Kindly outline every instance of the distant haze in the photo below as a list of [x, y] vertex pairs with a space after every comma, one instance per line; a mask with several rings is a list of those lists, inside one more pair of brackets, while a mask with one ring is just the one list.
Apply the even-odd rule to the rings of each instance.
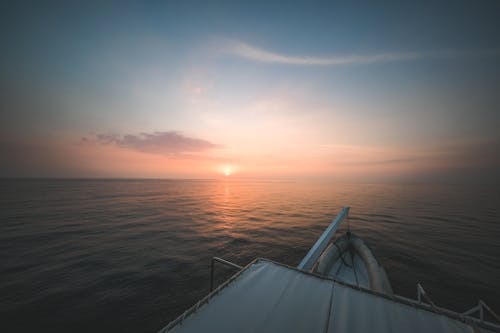
[[425, 3], [417, 2], [372, 3], [285, 4], [277, 2], [238, 4], [234, 2], [119, 2], [43, 3], [27, 2], [1, 5], [0, 102], [0, 177], [211, 178], [223, 177], [328, 179], [346, 181], [500, 182], [500, 5], [498, 1]]

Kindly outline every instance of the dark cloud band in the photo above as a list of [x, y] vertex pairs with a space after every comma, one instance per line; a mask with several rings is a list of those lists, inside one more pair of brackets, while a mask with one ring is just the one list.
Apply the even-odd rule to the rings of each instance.
[[199, 153], [222, 147], [221, 145], [215, 144], [203, 139], [189, 137], [175, 131], [163, 131], [165, 132], [142, 133], [138, 135], [134, 135], [130, 134], [121, 136], [117, 135], [103, 134], [97, 135], [97, 142], [103, 144], [113, 144], [119, 147], [133, 150], [141, 152], [171, 156], [180, 155], [186, 153]]

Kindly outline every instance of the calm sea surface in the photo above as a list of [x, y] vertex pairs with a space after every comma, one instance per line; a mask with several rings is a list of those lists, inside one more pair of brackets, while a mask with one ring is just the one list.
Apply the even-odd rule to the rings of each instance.
[[[387, 271], [395, 293], [414, 298], [417, 281], [422, 284], [437, 304], [461, 311], [476, 304], [479, 297], [500, 313], [500, 198], [498, 189], [492, 186], [340, 184], [294, 182], [113, 180], [0, 180], [0, 310], [2, 330], [19, 331], [81, 332], [92, 331], [125, 332], [155, 332], [208, 292], [210, 257], [218, 256], [243, 265], [259, 256], [296, 266], [342, 206], [351, 205], [349, 224], [352, 230], [364, 238]], [[232, 273], [220, 267], [217, 274], [221, 281]]]

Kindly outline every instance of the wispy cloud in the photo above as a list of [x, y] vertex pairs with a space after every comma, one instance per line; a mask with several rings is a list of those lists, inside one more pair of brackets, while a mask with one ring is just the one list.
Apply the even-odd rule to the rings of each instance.
[[296, 56], [283, 54], [270, 51], [251, 45], [236, 39], [218, 39], [216, 45], [217, 50], [222, 53], [255, 61], [269, 63], [296, 65], [337, 66], [337, 65], [366, 64], [388, 62], [413, 60], [423, 58], [448, 58], [460, 56], [496, 56], [500, 55], [500, 49], [487, 49], [467, 51], [447, 50], [419, 52], [398, 52], [370, 54], [355, 54], [340, 56], [328, 56], [324, 57], [306, 56]]
[[285, 64], [294, 65], [335, 65], [364, 64], [382, 62], [408, 60], [419, 58], [424, 55], [415, 52], [397, 53], [386, 53], [367, 55], [330, 56], [326, 57], [300, 56], [292, 56], [273, 52], [259, 48], [235, 39], [220, 39], [218, 46], [218, 50], [224, 53], [260, 62]]
[[[135, 150], [140, 152], [164, 155], [167, 156], [178, 156], [191, 153], [202, 153], [214, 149], [223, 147], [203, 139], [189, 137], [174, 131], [164, 131], [166, 132], [143, 133], [136, 135], [129, 134], [121, 136], [110, 134], [99, 134], [96, 138], [97, 143], [104, 144], [112, 144], [122, 148]], [[90, 141], [83, 137], [82, 141]]]

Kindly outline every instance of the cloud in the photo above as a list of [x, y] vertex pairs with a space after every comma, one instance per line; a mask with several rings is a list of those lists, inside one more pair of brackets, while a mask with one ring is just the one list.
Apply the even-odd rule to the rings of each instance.
[[[101, 144], [112, 144], [122, 148], [129, 149], [141, 152], [170, 156], [176, 156], [193, 153], [202, 153], [214, 149], [223, 147], [221, 145], [215, 144], [203, 139], [188, 137], [180, 133], [173, 131], [164, 131], [166, 132], [143, 133], [136, 135], [129, 134], [122, 136], [107, 134], [101, 134], [97, 135], [96, 141]], [[88, 142], [88, 139], [83, 138], [81, 142]]]
[[336, 65], [363, 64], [393, 61], [410, 60], [422, 57], [424, 55], [416, 52], [396, 53], [386, 53], [367, 55], [330, 56], [326, 57], [293, 56], [276, 53], [256, 47], [238, 40], [230, 39], [223, 39], [218, 46], [218, 50], [223, 53], [232, 55], [256, 61], [270, 63], [276, 63], [294, 65]]
[[293, 56], [273, 52], [248, 44], [236, 39], [218, 39], [216, 44], [218, 52], [260, 62], [294, 65], [338, 66], [339, 65], [364, 64], [399, 61], [413, 60], [423, 58], [442, 58], [480, 56], [478, 57], [489, 56], [498, 56], [500, 53], [500, 49], [487, 49], [467, 51], [448, 50], [419, 52], [399, 52], [389, 53], [367, 54], [362, 55], [356, 54], [341, 56], [316, 57], [312, 56]]
[[352, 162], [347, 162], [343, 164], [347, 165], [384, 165], [401, 164], [405, 164], [414, 162], [418, 161], [418, 157], [405, 157], [401, 158], [382, 159], [376, 160], [371, 160]]

